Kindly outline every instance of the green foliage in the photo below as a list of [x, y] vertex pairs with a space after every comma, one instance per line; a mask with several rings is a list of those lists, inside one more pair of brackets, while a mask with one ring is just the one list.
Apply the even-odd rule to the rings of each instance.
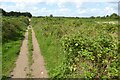
[[13, 40], [17, 40], [19, 38], [23, 37], [23, 32], [25, 31], [26, 27], [26, 25], [27, 27], [29, 23], [28, 18], [23, 17], [17, 18], [7, 17], [3, 17], [3, 21], [1, 22], [3, 22], [2, 29], [2, 43], [9, 42], [7, 41]]
[[115, 19], [119, 19], [119, 15], [118, 15], [115, 13], [114, 13], [110, 15], [110, 18]]
[[118, 45], [117, 44], [111, 36], [107, 34], [100, 34], [94, 37], [95, 38], [88, 37], [90, 36], [82, 35], [81, 33], [79, 34], [68, 37], [65, 38], [63, 42], [64, 49], [65, 51], [66, 63], [70, 72], [68, 73], [71, 74], [73, 72], [77, 72], [74, 74], [75, 76], [79, 75], [79, 77], [90, 78], [104, 78], [102, 77], [107, 76], [107, 78], [114, 78], [115, 76], [119, 76], [118, 74], [119, 70], [118, 65], [119, 67], [118, 59], [120, 55], [117, 52]]
[[32, 14], [28, 12], [23, 12], [25, 13], [11, 11], [12, 12], [7, 12], [2, 9], [0, 9], [1, 13], [2, 11], [2, 16], [10, 16], [8, 17], [12, 16], [19, 17], [19, 16], [23, 16], [31, 18], [32, 16]]
[[[52, 79], [61, 78], [115, 78], [117, 77], [118, 79], [119, 70], [118, 66], [119, 64], [118, 59], [120, 55], [118, 53], [117, 55], [118, 45], [118, 35], [117, 37], [118, 24], [114, 23], [115, 24], [110, 23], [107, 23], [106, 20], [102, 19], [94, 19], [68, 18], [42, 17], [40, 18], [33, 18], [32, 20], [32, 24], [36, 34], [36, 36], [40, 45], [41, 50], [45, 60], [47, 69], [49, 73], [50, 77], [54, 78]], [[107, 20], [108, 22], [110, 21], [114, 21], [116, 20], [108, 19]]]
[[52, 13], [51, 15], [50, 13], [50, 17], [53, 17]]
[[16, 40], [18, 41], [13, 41], [6, 43], [2, 45], [2, 76], [7, 76], [8, 77], [12, 70], [15, 66], [15, 62], [19, 53], [21, 44], [23, 42], [20, 40]]
[[[59, 35], [58, 37], [57, 32], [58, 32], [60, 28], [59, 28], [56, 26], [60, 24], [56, 24], [60, 22], [56, 19], [53, 19], [48, 17], [44, 18], [39, 18], [41, 19], [37, 18], [33, 18], [32, 21], [33, 28], [35, 32], [35, 34], [37, 38], [41, 51], [42, 54], [44, 58], [46, 65], [47, 71], [48, 69], [48, 74], [51, 76], [55, 75], [52, 73], [54, 73], [53, 70], [55, 68], [60, 64], [62, 63], [64, 56], [62, 53], [61, 47], [60, 43], [58, 39], [59, 39]], [[62, 21], [61, 19], [60, 21]], [[56, 23], [55, 21], [56, 20]], [[61, 25], [61, 22], [60, 23]], [[51, 27], [52, 26], [54, 27]]]

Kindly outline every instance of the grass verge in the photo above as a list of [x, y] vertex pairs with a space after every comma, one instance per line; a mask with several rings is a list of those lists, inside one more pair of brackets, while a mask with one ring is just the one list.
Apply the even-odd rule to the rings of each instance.
[[30, 29], [28, 29], [28, 47], [29, 55], [28, 53], [29, 66], [29, 70], [30, 70], [28, 74], [27, 75], [28, 77], [32, 77], [31, 72], [31, 68], [30, 68], [33, 62], [32, 55], [33, 55], [32, 51], [33, 51], [32, 38], [32, 30]]
[[[19, 54], [21, 45], [22, 44], [22, 40], [19, 40], [15, 41], [11, 41], [8, 43], [3, 44], [2, 47], [2, 76], [4, 76], [8, 77], [15, 66], [15, 62]], [[14, 46], [13, 47], [13, 45], [14, 45]]]
[[41, 34], [43, 33], [39, 26], [40, 25], [37, 25], [35, 26], [34, 27], [35, 35], [36, 35], [41, 51], [41, 52], [43, 56], [45, 61], [45, 65], [47, 70], [50, 77], [53, 77], [54, 73], [54, 69], [61, 64], [64, 59], [64, 55], [61, 53], [63, 53], [61, 49], [61, 45], [60, 45], [59, 41], [56, 40], [54, 36], [51, 36], [47, 37]]
[[32, 57], [33, 52], [32, 54], [33, 49], [32, 40], [32, 32], [30, 28], [28, 31], [28, 44], [29, 56], [29, 66], [31, 66], [33, 62]]

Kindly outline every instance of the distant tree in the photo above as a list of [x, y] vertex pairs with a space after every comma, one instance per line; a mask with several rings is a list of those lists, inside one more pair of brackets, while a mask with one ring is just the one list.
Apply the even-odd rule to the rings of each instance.
[[110, 18], [114, 19], [118, 19], [120, 17], [115, 13], [114, 13], [110, 15]]
[[32, 16], [32, 14], [28, 12], [23, 12], [25, 13], [11, 11], [12, 12], [6, 12], [5, 10], [1, 9], [0, 10], [1, 11], [3, 16], [17, 16], [15, 17], [22, 16], [26, 16], [31, 18]]
[[107, 17], [104, 16], [102, 17], [101, 18], [101, 19], [105, 19]]
[[99, 16], [95, 17], [98, 18], [102, 18]]
[[2, 15], [6, 15], [6, 11], [0, 8], [0, 13], [1, 11]]
[[94, 18], [96, 17], [92, 16], [89, 18], [96, 19]]
[[79, 19], [79, 17], [76, 17], [76, 19]]
[[50, 13], [50, 17], [53, 17], [52, 13], [51, 15]]
[[33, 16], [29, 13], [27, 12], [22, 14], [25, 16], [31, 17]]
[[110, 15], [105, 16], [108, 18], [109, 16]]

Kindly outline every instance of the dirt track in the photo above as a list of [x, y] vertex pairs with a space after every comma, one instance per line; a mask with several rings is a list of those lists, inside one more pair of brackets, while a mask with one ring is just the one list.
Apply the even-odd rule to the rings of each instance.
[[12, 78], [26, 78], [27, 76], [26, 75], [28, 72], [28, 54], [27, 56], [28, 52], [28, 44], [27, 46], [28, 40], [28, 32], [26, 32], [25, 35], [25, 39], [23, 41], [20, 51], [18, 58], [16, 62], [16, 66], [11, 74], [12, 76]]
[[48, 78], [47, 72], [44, 65], [45, 65], [43, 57], [41, 54], [40, 50], [39, 45], [35, 36], [35, 34], [32, 28], [32, 33], [33, 47], [33, 58], [34, 62], [31, 68], [32, 68], [33, 71], [32, 71], [34, 78]]
[[31, 71], [30, 75], [33, 75], [30, 77], [35, 78], [48, 78], [47, 70], [45, 69], [45, 65], [43, 57], [41, 54], [40, 50], [39, 45], [35, 36], [35, 34], [32, 28], [28, 28], [32, 30], [32, 38], [33, 50], [33, 54], [32, 56], [33, 62], [32, 66], [27, 65], [29, 64], [28, 59], [28, 53], [29, 55], [28, 48], [28, 32], [25, 33], [25, 39], [23, 41], [20, 51], [20, 53], [16, 62], [16, 66], [11, 74], [12, 76], [12, 78], [29, 78], [29, 75], [28, 75], [31, 69]]

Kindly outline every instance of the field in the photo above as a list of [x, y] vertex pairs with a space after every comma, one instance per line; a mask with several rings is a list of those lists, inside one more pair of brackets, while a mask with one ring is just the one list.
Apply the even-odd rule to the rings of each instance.
[[120, 70], [119, 65], [118, 59], [120, 56], [120, 54], [118, 54], [118, 34], [117, 36], [118, 30], [118, 26], [119, 26], [116, 19], [104, 19], [78, 18], [50, 17], [41, 17], [39, 18], [33, 17], [31, 23], [36, 34], [42, 54], [45, 60], [46, 66], [47, 69], [50, 76], [50, 77], [55, 78], [118, 78], [119, 70]]

